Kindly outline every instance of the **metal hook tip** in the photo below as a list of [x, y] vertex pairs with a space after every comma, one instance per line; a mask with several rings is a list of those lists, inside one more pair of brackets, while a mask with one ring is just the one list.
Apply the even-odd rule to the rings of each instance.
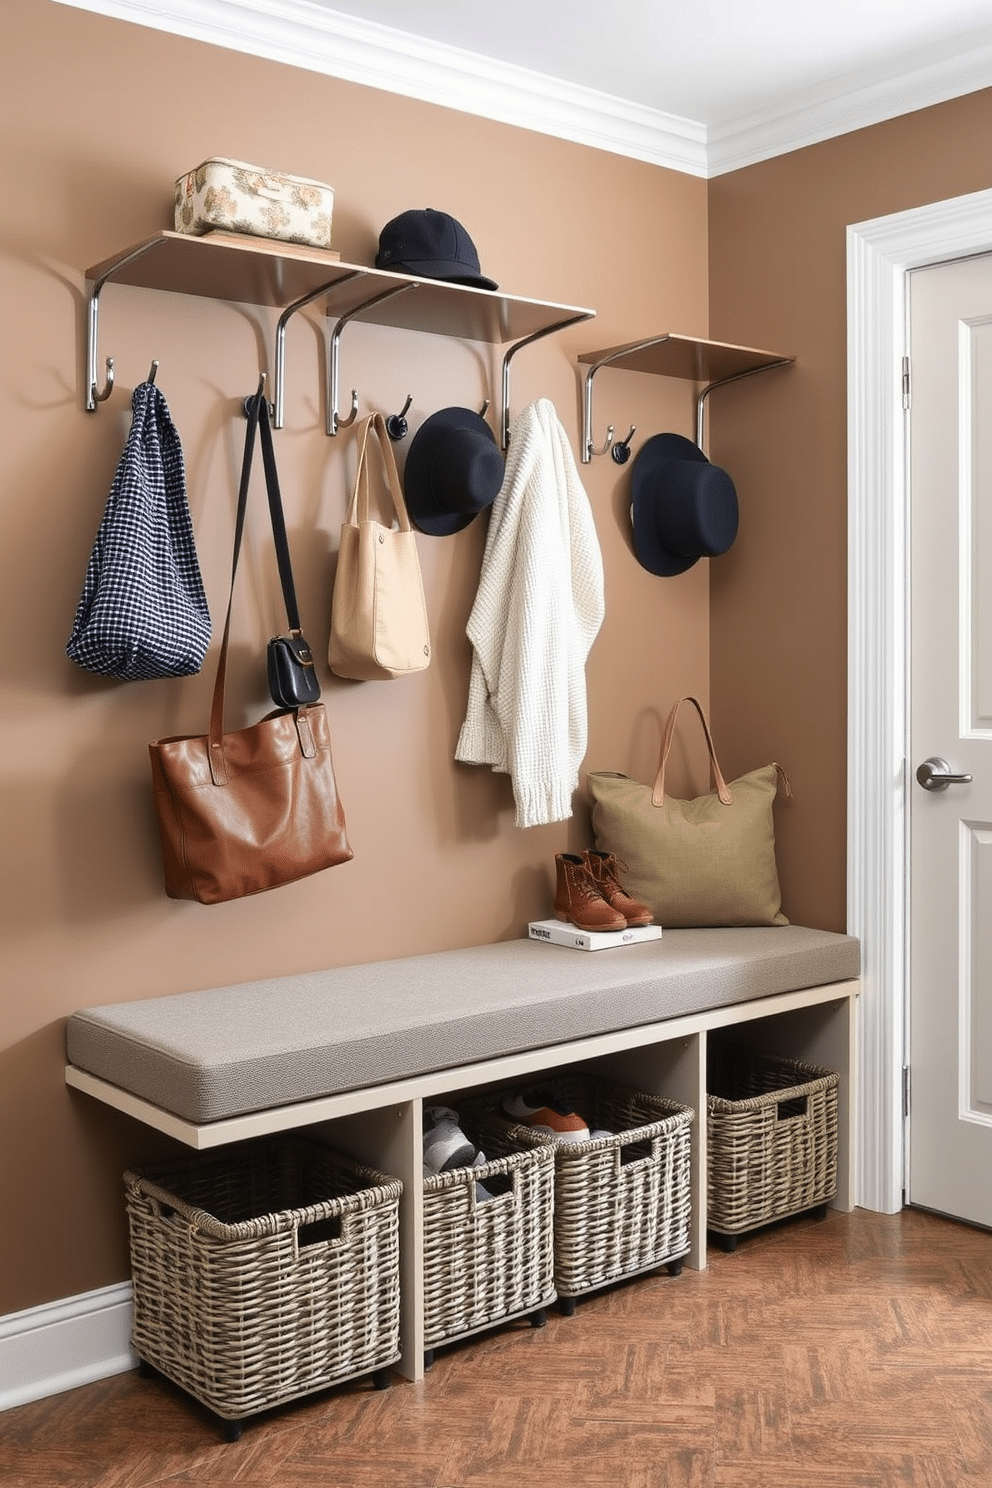
[[101, 392], [94, 382], [91, 389], [91, 395], [95, 404], [104, 401], [110, 396], [114, 386], [115, 374], [114, 357], [106, 356], [106, 373], [105, 386]]
[[614, 441], [614, 427], [611, 423], [607, 429], [605, 442], [600, 449], [596, 449], [591, 440], [589, 442], [587, 447], [589, 456], [601, 456], [611, 449]]
[[343, 417], [335, 410], [332, 415], [332, 426], [328, 432], [335, 435], [340, 429], [349, 427], [355, 422], [358, 412], [358, 395], [356, 390], [351, 389], [351, 404], [350, 411], [347, 417]]
[[624, 440], [614, 443], [610, 451], [612, 459], [618, 464], [625, 464], [630, 457], [630, 444], [633, 436], [636, 431], [636, 426], [632, 425]]

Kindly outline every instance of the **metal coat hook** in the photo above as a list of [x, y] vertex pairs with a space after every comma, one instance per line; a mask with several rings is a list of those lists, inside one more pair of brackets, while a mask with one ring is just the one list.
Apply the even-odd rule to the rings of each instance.
[[154, 385], [158, 370], [160, 364], [158, 360], [152, 360], [150, 370], [146, 380], [149, 384]]
[[408, 432], [408, 424], [406, 416], [412, 404], [412, 395], [408, 394], [404, 405], [400, 413], [389, 415], [385, 421], [386, 428], [390, 438], [394, 441], [399, 441], [405, 438]]
[[631, 424], [630, 430], [624, 440], [614, 443], [610, 449], [611, 456], [615, 463], [622, 465], [626, 463], [630, 455], [630, 443], [637, 427]]
[[[255, 394], [246, 396], [243, 401], [243, 408], [246, 417], [250, 417], [251, 411], [251, 405], [255, 400], [264, 396], [267, 377], [266, 371], [260, 371], [258, 386]], [[269, 407], [271, 414], [271, 403]]]
[[[364, 277], [367, 271], [356, 270], [316, 288], [287, 306], [280, 316], [277, 325], [275, 344], [274, 377], [274, 398], [271, 407], [273, 426], [277, 429], [284, 427], [285, 378], [286, 358], [286, 334], [289, 321], [295, 313], [310, 303], [353, 278]], [[354, 407], [357, 414], [357, 394]]]
[[599, 449], [594, 446], [592, 434], [592, 385], [595, 374], [604, 363], [600, 362], [590, 367], [585, 376], [583, 388], [583, 426], [581, 450], [581, 461], [588, 464], [594, 456], [601, 456], [611, 451], [617, 463], [624, 463], [629, 456], [629, 442], [634, 431], [633, 427], [627, 438], [618, 448], [625, 452], [619, 455], [614, 447], [614, 425], [610, 424], [607, 429], [605, 441]]
[[87, 403], [87, 411], [94, 411], [97, 404], [108, 399], [113, 389], [115, 380], [114, 357], [106, 356], [106, 378], [104, 387], [102, 391], [98, 390], [96, 382], [92, 381], [89, 388], [89, 395]]
[[484, 402], [479, 414], [479, 418], [485, 419], [487, 413], [490, 406], [490, 399], [487, 398]]
[[141, 256], [157, 243], [153, 240], [131, 250], [120, 257], [93, 283], [89, 294], [87, 310], [87, 352], [86, 411], [95, 411], [98, 405], [109, 397], [114, 385], [114, 357], [106, 357], [106, 380], [102, 392], [97, 387], [97, 351], [99, 336], [99, 313], [100, 295], [105, 284], [116, 272]]
[[342, 429], [354, 423], [358, 412], [358, 395], [356, 389], [351, 389], [351, 405], [348, 417], [341, 417], [338, 407], [339, 397], [339, 350], [341, 334], [350, 320], [379, 303], [418, 287], [417, 280], [388, 289], [374, 296], [341, 315], [331, 336], [328, 378], [327, 435], [334, 436]]
[[614, 425], [610, 424], [607, 428], [605, 440], [601, 448], [597, 449], [591, 442], [591, 434], [584, 439], [582, 459], [587, 463], [592, 456], [602, 456], [612, 449], [614, 441]]

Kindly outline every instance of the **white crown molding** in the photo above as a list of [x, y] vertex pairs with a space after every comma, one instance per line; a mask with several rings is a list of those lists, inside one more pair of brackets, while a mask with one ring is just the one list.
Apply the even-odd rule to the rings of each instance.
[[926, 63], [895, 76], [860, 74], [857, 84], [839, 79], [770, 108], [709, 126], [473, 53], [329, 10], [305, 0], [53, 0], [63, 4], [525, 128], [699, 177], [712, 177], [992, 85], [992, 34], [987, 29]]
[[713, 177], [797, 149], [992, 86], [992, 33], [987, 29], [971, 43], [897, 75], [861, 75], [854, 86], [851, 79], [821, 86], [774, 107], [711, 126], [707, 133], [707, 175]]
[[765, 110], [735, 117], [710, 126], [388, 27], [329, 10], [308, 0], [53, 0], [63, 4], [506, 123], [700, 177], [712, 177], [992, 85], [992, 32], [987, 29], [949, 45], [945, 53], [895, 76], [867, 72], [820, 86]]
[[133, 1305], [131, 1284], [125, 1283], [70, 1297], [0, 1318], [0, 1411], [56, 1394], [137, 1367], [138, 1361], [129, 1346]]
[[176, 34], [565, 139], [699, 177], [706, 175], [705, 128], [700, 124], [537, 73], [331, 11], [305, 0], [54, 0], [59, 3]]

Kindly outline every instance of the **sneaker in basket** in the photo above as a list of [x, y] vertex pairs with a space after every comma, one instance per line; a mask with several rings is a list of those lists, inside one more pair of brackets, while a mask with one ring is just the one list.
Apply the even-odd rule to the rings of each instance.
[[[476, 1181], [475, 1188], [477, 1202], [482, 1202], [494, 1198], [495, 1194], [480, 1181]], [[476, 1168], [482, 1167], [486, 1165], [487, 1159], [483, 1151], [480, 1148], [477, 1152], [472, 1166]]]
[[502, 1109], [505, 1114], [536, 1131], [546, 1132], [563, 1142], [583, 1142], [589, 1140], [589, 1130], [584, 1120], [549, 1090], [531, 1088], [508, 1093], [502, 1100]]
[[423, 1170], [426, 1178], [460, 1167], [473, 1165], [476, 1159], [476, 1148], [460, 1128], [458, 1113], [450, 1108], [442, 1106], [428, 1106], [423, 1109]]

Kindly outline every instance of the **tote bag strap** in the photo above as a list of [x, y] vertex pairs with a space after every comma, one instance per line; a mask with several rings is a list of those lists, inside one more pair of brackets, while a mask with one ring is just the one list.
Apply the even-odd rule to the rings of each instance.
[[[235, 582], [244, 530], [256, 432], [262, 423], [263, 461], [267, 437], [271, 456], [271, 435], [268, 424], [268, 408], [263, 394], [256, 394], [246, 400], [247, 426], [236, 517], [230, 590], [213, 694], [208, 737], [208, 760], [213, 784], [221, 786], [229, 783], [223, 744], [224, 704], [229, 637]], [[270, 510], [278, 555], [280, 548], [280, 531], [289, 575], [288, 587], [280, 556], [280, 574], [291, 625], [295, 622], [298, 630], [298, 617], [291, 573], [288, 567], [288, 546], [285, 541], [285, 530], [277, 482], [274, 487], [278, 510], [278, 519], [273, 501], [273, 486], [269, 484]], [[302, 752], [308, 757], [314, 756], [315, 747], [306, 707], [302, 706], [295, 711]], [[275, 473], [274, 456], [271, 457], [271, 470]]]
[[665, 800], [665, 775], [667, 763], [673, 740], [678, 711], [683, 702], [689, 702], [694, 706], [702, 724], [708, 749], [713, 779], [719, 799], [723, 805], [732, 805], [732, 795], [726, 784], [717, 759], [708, 723], [702, 706], [695, 697], [687, 696], [678, 700], [669, 714], [664, 730], [658, 769], [652, 792], [652, 806], [661, 807]]
[[370, 501], [369, 460], [368, 448], [370, 431], [375, 437], [373, 441], [378, 447], [386, 482], [398, 521], [399, 530], [404, 532], [412, 530], [394, 456], [383, 416], [375, 412], [363, 421], [354, 493], [347, 520], [351, 524], [369, 520]]

